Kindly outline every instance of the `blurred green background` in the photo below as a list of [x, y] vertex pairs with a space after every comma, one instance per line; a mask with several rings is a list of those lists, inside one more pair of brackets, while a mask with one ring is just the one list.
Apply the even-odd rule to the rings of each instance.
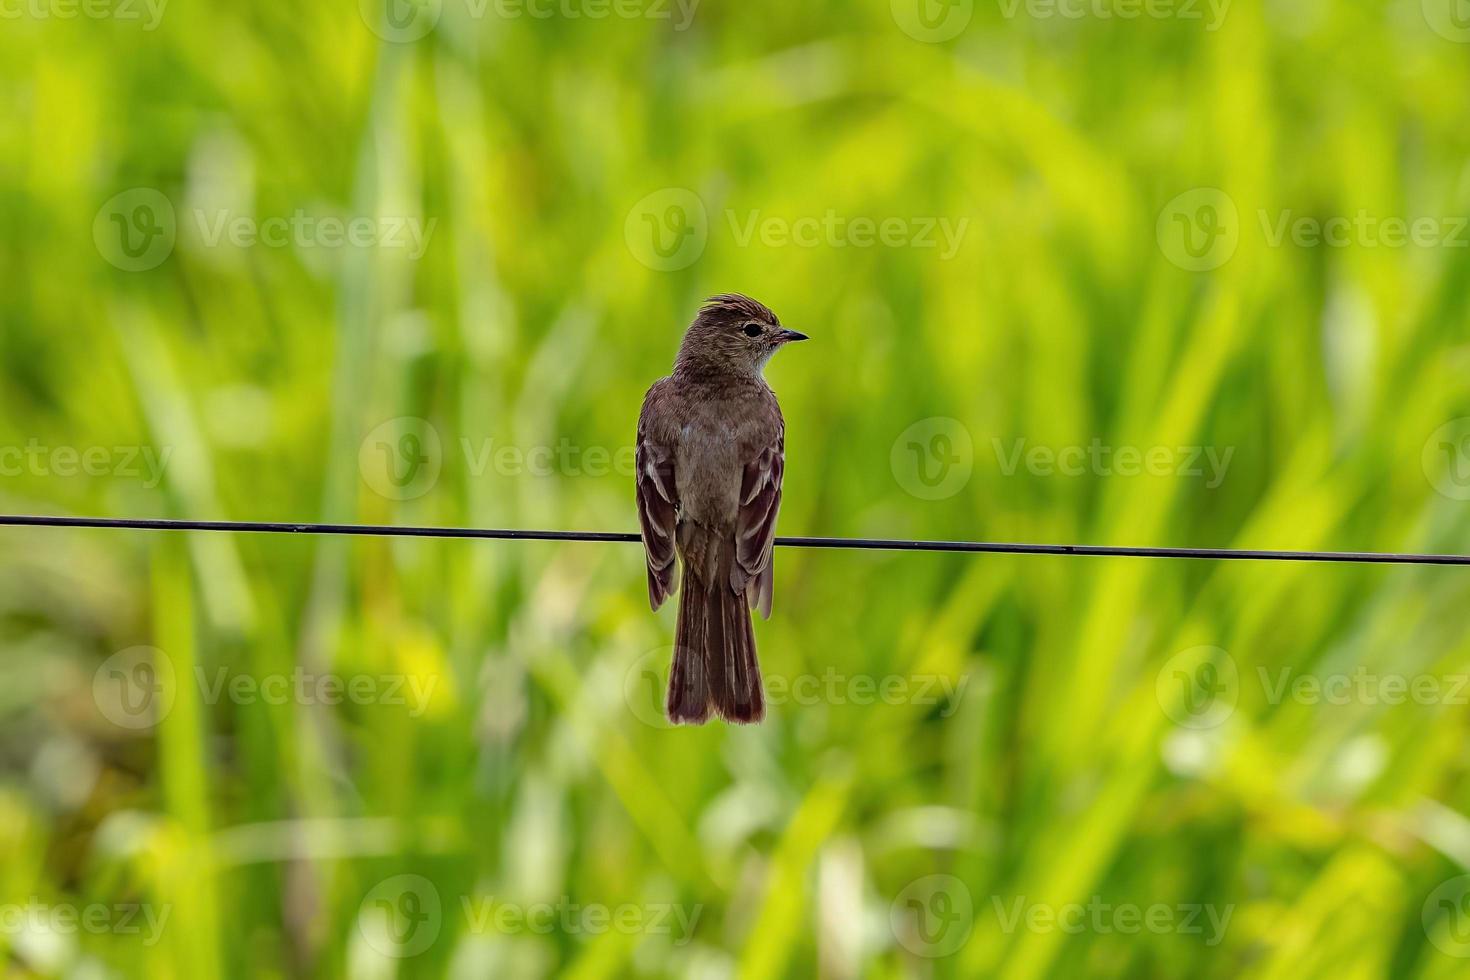
[[[635, 530], [628, 455], [642, 392], [664, 372], [700, 299], [726, 289], [751, 292], [815, 340], [780, 354], [768, 371], [789, 423], [783, 533], [1189, 546], [1470, 552], [1470, 13], [1461, 0], [1378, 2], [899, 0], [852, 3], [440, 0], [424, 5], [10, 0], [0, 13], [0, 512]], [[1453, 977], [1470, 970], [1469, 573], [1458, 569], [779, 550], [775, 617], [756, 626], [773, 706], [759, 728], [666, 729], [658, 720], [674, 612], [649, 613], [637, 546], [7, 529], [0, 541], [0, 973], [52, 977]]]

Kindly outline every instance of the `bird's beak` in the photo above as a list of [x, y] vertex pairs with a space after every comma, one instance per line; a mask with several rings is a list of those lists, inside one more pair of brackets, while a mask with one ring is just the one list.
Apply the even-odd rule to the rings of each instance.
[[809, 340], [808, 336], [797, 331], [787, 329], [783, 329], [777, 336], [784, 343]]

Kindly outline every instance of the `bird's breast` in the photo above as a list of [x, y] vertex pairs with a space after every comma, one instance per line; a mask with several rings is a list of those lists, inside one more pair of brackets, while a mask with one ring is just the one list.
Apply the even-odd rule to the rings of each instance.
[[712, 527], [733, 527], [738, 510], [738, 497], [743, 464], [739, 457], [738, 427], [725, 419], [695, 419], [681, 427], [675, 470], [682, 516]]

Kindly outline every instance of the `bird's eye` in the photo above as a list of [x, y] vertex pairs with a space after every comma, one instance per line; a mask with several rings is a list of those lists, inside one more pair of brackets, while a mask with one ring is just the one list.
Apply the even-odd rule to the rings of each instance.
[[760, 335], [763, 331], [760, 325], [754, 323], [750, 323], [745, 326], [743, 331], [746, 336], [754, 338]]

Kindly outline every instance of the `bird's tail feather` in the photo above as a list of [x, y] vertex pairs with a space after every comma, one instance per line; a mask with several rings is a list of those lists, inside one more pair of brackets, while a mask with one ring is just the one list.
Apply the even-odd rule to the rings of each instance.
[[703, 724], [708, 718], [711, 710], [704, 645], [706, 604], [698, 582], [694, 580], [686, 564], [679, 601], [674, 650], [666, 707], [669, 720], [676, 724]]
[[754, 723], [764, 718], [764, 697], [751, 619], [744, 594], [733, 591], [727, 569], [732, 558], [721, 547], [710, 562], [698, 561], [699, 555], [688, 555], [684, 566], [667, 709], [671, 722], [701, 724], [712, 712], [733, 723]]

